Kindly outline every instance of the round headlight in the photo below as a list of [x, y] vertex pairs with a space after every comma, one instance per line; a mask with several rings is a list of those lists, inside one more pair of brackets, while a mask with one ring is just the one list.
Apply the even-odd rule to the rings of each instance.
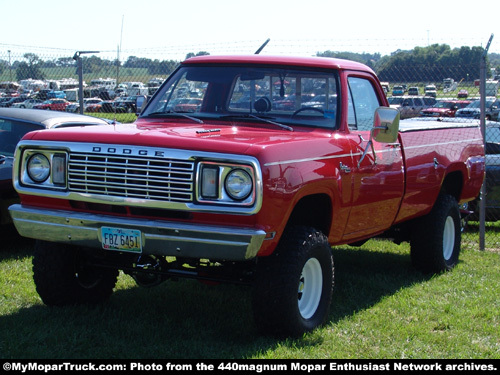
[[232, 199], [237, 200], [243, 200], [247, 198], [251, 193], [253, 188], [253, 184], [251, 176], [245, 170], [241, 169], [235, 169], [230, 172], [227, 176], [225, 180], [225, 189], [227, 193]]
[[50, 174], [50, 165], [49, 161], [45, 155], [39, 154], [34, 154], [29, 160], [27, 166], [27, 171], [29, 176], [34, 182], [41, 183], [47, 180]]

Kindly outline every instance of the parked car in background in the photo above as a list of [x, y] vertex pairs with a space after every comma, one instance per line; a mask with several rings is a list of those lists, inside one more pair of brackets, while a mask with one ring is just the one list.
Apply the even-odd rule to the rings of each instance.
[[36, 99], [27, 99], [21, 102], [17, 103], [16, 103], [12, 105], [12, 108], [27, 108], [31, 109], [35, 105], [42, 103], [42, 100]]
[[[485, 128], [486, 140], [485, 159], [486, 169], [485, 186], [486, 190], [485, 203], [485, 220], [492, 222], [500, 220], [500, 122], [487, 122]], [[470, 214], [466, 219], [475, 221], [479, 220], [480, 200], [479, 198], [467, 204], [465, 208]]]
[[200, 108], [203, 101], [203, 99], [201, 98], [191, 98], [185, 103], [179, 104], [174, 107], [174, 111], [177, 112], [196, 112]]
[[[485, 101], [485, 120], [498, 121], [499, 117], [500, 107], [500, 99], [493, 97], [487, 97]], [[466, 107], [457, 111], [455, 116], [461, 118], [479, 119], [481, 113], [480, 104], [480, 100], [475, 100]]]
[[420, 116], [429, 117], [455, 117], [455, 114], [458, 109], [464, 108], [472, 102], [468, 100], [438, 100], [436, 104], [429, 108], [425, 108], [420, 112]]
[[457, 95], [458, 98], [467, 98], [468, 96], [468, 91], [464, 89], [463, 89], [459, 91]]
[[424, 93], [426, 96], [430, 96], [435, 98], [437, 95], [437, 90], [435, 85], [426, 85], [424, 89]]
[[316, 95], [313, 100], [309, 101], [311, 102], [306, 102], [302, 103], [302, 107], [311, 107], [325, 109], [329, 108], [330, 109], [335, 108], [337, 104], [337, 96], [336, 94], [334, 95], [329, 95], [328, 98], [328, 106], [326, 100], [326, 95]]
[[0, 107], [10, 107], [17, 103], [20, 103], [25, 101], [26, 99], [26, 97], [21, 97], [17, 96], [19, 97], [12, 97], [7, 100], [0, 102]]
[[115, 108], [116, 108], [117, 101], [115, 100], [105, 100], [107, 101], [102, 101], [100, 105], [100, 112], [103, 113], [114, 113], [116, 112]]
[[75, 102], [73, 102], [66, 106], [65, 110], [66, 112], [75, 113], [79, 113], [79, 109], [80, 107], [79, 103]]
[[[285, 110], [285, 111], [294, 109], [296, 105], [296, 96], [297, 95], [293, 94], [285, 97], [277, 97], [278, 99], [277, 100], [273, 100], [272, 104], [272, 108], [278, 110]], [[306, 94], [302, 94], [300, 98], [301, 98], [301, 105], [303, 105], [303, 103], [309, 102], [314, 100], [315, 96], [316, 95]], [[231, 107], [234, 108], [232, 104], [231, 103]]]
[[410, 87], [408, 90], [408, 95], [414, 96], [418, 96], [420, 94], [419, 91], [418, 87]]
[[[87, 107], [92, 104], [101, 103], [103, 100], [99, 98], [85, 98], [84, 101], [84, 112], [87, 112]], [[71, 102], [65, 109], [66, 112], [78, 113], [80, 107], [79, 102]]]
[[49, 99], [39, 104], [33, 106], [33, 109], [54, 110], [57, 111], [65, 111], [66, 107], [70, 104], [70, 102], [64, 99]]
[[424, 109], [435, 104], [436, 100], [433, 98], [428, 97], [426, 98], [419, 96], [395, 96], [388, 98], [390, 106], [399, 110], [401, 118], [402, 119], [410, 118], [419, 116], [420, 112]]
[[0, 108], [0, 224], [5, 224], [10, 223], [10, 216], [7, 211], [8, 206], [18, 201], [18, 197], [12, 185], [12, 177], [13, 157], [16, 146], [20, 139], [27, 133], [31, 131], [61, 127], [92, 125], [109, 125], [107, 121], [94, 117], [75, 114], [47, 111], [41, 111], [33, 109], [9, 108]]
[[393, 87], [392, 95], [395, 96], [400, 96], [404, 95], [404, 91], [405, 93], [403, 86], [397, 85]]
[[139, 97], [143, 97], [140, 95], [137, 95], [133, 96], [129, 96], [124, 98], [120, 98], [116, 100], [115, 109], [117, 113], [136, 113], [137, 111], [137, 105], [136, 105], [138, 96]]
[[101, 112], [101, 109], [103, 101], [102, 100], [98, 102], [87, 103], [84, 107], [84, 111], [86, 112], [90, 112], [95, 113]]

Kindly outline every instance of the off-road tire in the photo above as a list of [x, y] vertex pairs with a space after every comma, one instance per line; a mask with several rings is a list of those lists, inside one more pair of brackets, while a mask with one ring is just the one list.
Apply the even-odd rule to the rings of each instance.
[[454, 197], [445, 193], [441, 193], [438, 197], [436, 202], [430, 213], [416, 221], [412, 230], [412, 234], [410, 242], [411, 252], [411, 260], [414, 267], [426, 273], [439, 273], [443, 271], [451, 270], [458, 262], [461, 244], [461, 217], [458, 203]]
[[334, 268], [332, 252], [326, 236], [313, 228], [305, 227], [292, 227], [284, 233], [277, 248], [271, 256], [259, 258], [253, 294], [253, 309], [254, 319], [259, 330], [264, 333], [280, 336], [299, 336], [306, 332], [314, 329], [324, 323], [328, 315], [331, 302], [334, 283]]
[[51, 242], [36, 241], [33, 259], [33, 276], [37, 291], [44, 303], [50, 306], [58, 306], [80, 304], [99, 304], [109, 298], [117, 281], [118, 270], [103, 268], [98, 268], [87, 263], [83, 252], [79, 248]]

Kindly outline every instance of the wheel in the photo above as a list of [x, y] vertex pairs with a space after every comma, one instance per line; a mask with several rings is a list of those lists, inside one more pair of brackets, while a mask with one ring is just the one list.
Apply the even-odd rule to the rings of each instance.
[[37, 291], [45, 305], [59, 306], [77, 304], [93, 304], [102, 302], [110, 296], [117, 281], [118, 271], [114, 269], [99, 268], [86, 264], [84, 254], [76, 247], [42, 241], [36, 241], [33, 259], [33, 276]]
[[320, 108], [313, 107], [307, 106], [308, 107], [303, 107], [295, 111], [291, 116], [291, 117], [295, 116], [299, 113], [305, 111], [315, 111], [320, 113], [323, 115], [324, 115], [324, 111]]
[[410, 249], [412, 263], [415, 268], [427, 273], [437, 273], [452, 269], [458, 262], [461, 243], [461, 217], [459, 207], [455, 198], [447, 194], [441, 193], [438, 198], [433, 208], [429, 214], [417, 220], [413, 229], [410, 243], [411, 251]]
[[253, 294], [253, 311], [256, 324], [260, 331], [281, 336], [299, 336], [323, 324], [327, 318], [332, 297], [334, 273], [333, 258], [331, 248], [325, 235], [317, 230], [307, 227], [294, 227], [285, 232], [275, 252], [271, 256], [259, 258]]

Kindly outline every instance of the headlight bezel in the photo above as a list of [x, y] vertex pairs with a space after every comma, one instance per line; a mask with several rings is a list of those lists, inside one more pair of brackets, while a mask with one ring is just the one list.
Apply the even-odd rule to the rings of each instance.
[[[67, 184], [67, 155], [66, 151], [45, 149], [30, 149], [32, 148], [23, 150], [20, 168], [20, 179], [19, 183], [23, 186], [32, 187], [40, 187], [52, 189], [65, 189]], [[42, 160], [47, 163], [47, 172], [41, 177], [37, 177], [30, 165], [35, 159]]]
[[[258, 179], [253, 165], [242, 164], [212, 161], [203, 161], [198, 164], [197, 173], [196, 200], [200, 203], [243, 206], [248, 207], [256, 204], [256, 192]], [[239, 197], [234, 192], [228, 191], [228, 180], [234, 173], [243, 173], [249, 178], [251, 187], [246, 193]], [[213, 181], [214, 186], [209, 189], [203, 185], [207, 180], [205, 174], [208, 171], [218, 177]], [[215, 193], [207, 195], [203, 192], [215, 190]]]

